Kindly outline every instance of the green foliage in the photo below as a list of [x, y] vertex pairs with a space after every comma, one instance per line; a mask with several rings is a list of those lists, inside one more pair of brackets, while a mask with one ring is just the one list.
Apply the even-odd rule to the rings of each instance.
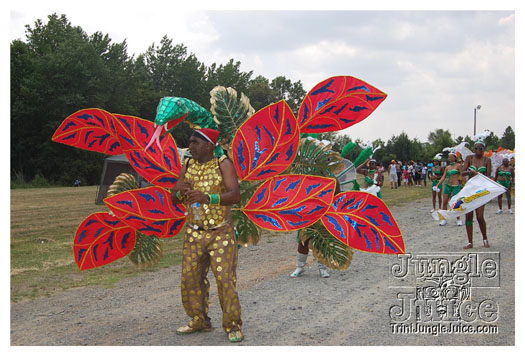
[[233, 138], [234, 134], [244, 121], [254, 114], [254, 109], [251, 107], [249, 98], [242, 92], [239, 98], [237, 92], [232, 88], [226, 88], [222, 86], [217, 86], [210, 92], [211, 98], [211, 111], [215, 118], [219, 123], [219, 130], [222, 134], [221, 137], [221, 145], [229, 144]]
[[511, 126], [508, 126], [505, 130], [501, 138], [501, 139], [500, 143], [501, 147], [513, 150], [515, 147], [515, 135], [514, 131]]
[[305, 241], [310, 238], [310, 243], [317, 258], [332, 269], [336, 269], [343, 270], [349, 268], [353, 254], [353, 250], [332, 235], [324, 226], [320, 221], [318, 221], [309, 227], [302, 230], [301, 240]]

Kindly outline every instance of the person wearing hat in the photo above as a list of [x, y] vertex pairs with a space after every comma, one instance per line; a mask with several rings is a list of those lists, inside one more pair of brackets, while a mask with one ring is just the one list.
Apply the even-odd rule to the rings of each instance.
[[395, 160], [392, 160], [389, 166], [388, 166], [390, 185], [391, 185], [391, 189], [396, 189], [399, 187], [398, 186], [397, 165]]
[[240, 203], [240, 192], [238, 180], [232, 161], [224, 155], [217, 159], [214, 154], [219, 137], [219, 131], [207, 128], [195, 130], [190, 138], [189, 151], [192, 157], [186, 160], [180, 172], [178, 181], [172, 191], [172, 201], [177, 204], [183, 202], [188, 212], [184, 238], [181, 286], [181, 293], [183, 305], [187, 314], [192, 318], [188, 325], [178, 328], [176, 334], [188, 334], [201, 331], [210, 331], [212, 327], [208, 312], [208, 300], [210, 285], [206, 277], [210, 266], [216, 279], [220, 304], [223, 312], [222, 326], [231, 342], [241, 342], [244, 337], [241, 331], [242, 324], [240, 303], [236, 289], [236, 271], [238, 254], [236, 236], [231, 215], [231, 205]]
[[[374, 185], [378, 187], [377, 194], [378, 198], [382, 199], [382, 195], [380, 190], [383, 185], [383, 177], [382, 173], [377, 170], [377, 163], [375, 159], [371, 158], [356, 168], [356, 172], [364, 175], [365, 187], [368, 188]], [[368, 167], [363, 167], [367, 164], [368, 162]]]
[[[501, 184], [507, 189], [505, 194], [506, 196], [509, 214], [513, 214], [511, 207], [511, 191], [512, 183], [514, 179], [514, 169], [509, 163], [509, 158], [505, 157], [503, 160], [503, 164], [499, 166], [496, 170], [495, 174], [497, 183]], [[497, 214], [502, 214], [502, 201], [503, 196], [499, 194], [498, 199], [498, 204], [499, 210], [498, 208]]]
[[[483, 141], [479, 140], [474, 145], [474, 155], [470, 155], [466, 157], [463, 167], [462, 175], [472, 177], [478, 174], [483, 174], [487, 176], [491, 173], [491, 160], [487, 157], [484, 156], [484, 151], [485, 145]], [[490, 245], [487, 238], [486, 225], [484, 218], [484, 212], [485, 204], [475, 210], [478, 223], [482, 234], [484, 247], [488, 248]], [[474, 212], [470, 212], [466, 214], [466, 219], [465, 224], [467, 233], [468, 243], [464, 247], [464, 249], [469, 249], [473, 247], [473, 218]]]

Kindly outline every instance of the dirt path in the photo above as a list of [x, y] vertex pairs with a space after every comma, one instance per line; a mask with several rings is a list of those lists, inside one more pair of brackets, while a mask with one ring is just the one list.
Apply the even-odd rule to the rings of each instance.
[[[392, 281], [391, 266], [399, 261], [396, 256], [377, 255], [356, 251], [350, 268], [345, 271], [331, 271], [331, 278], [321, 279], [310, 255], [305, 276], [294, 279], [287, 277], [295, 267], [295, 234], [264, 235], [259, 245], [241, 249], [239, 254], [238, 289], [242, 307], [245, 340], [241, 345], [459, 345], [515, 345], [514, 327], [515, 299], [514, 285], [515, 241], [514, 214], [495, 215], [497, 207], [494, 201], [488, 204], [485, 211], [491, 248], [483, 249], [478, 225], [474, 224], [474, 249], [467, 252], [461, 248], [466, 242], [465, 228], [452, 225], [441, 227], [432, 220], [429, 212], [431, 205], [428, 199], [413, 203], [410, 207], [391, 209], [403, 232], [408, 253], [415, 255], [433, 253], [477, 254], [491, 252], [499, 256], [499, 283], [495, 288], [472, 288], [472, 301], [491, 299], [497, 303], [497, 334], [442, 334], [438, 336], [415, 334], [392, 334], [390, 308], [401, 303], [396, 297], [402, 289], [396, 288]], [[229, 345], [221, 326], [221, 313], [215, 285], [211, 274], [210, 313], [214, 327], [211, 333], [180, 336], [175, 333], [176, 328], [188, 322], [180, 301], [180, 266], [120, 282], [115, 288], [82, 288], [27, 302], [11, 304], [11, 345]], [[414, 292], [414, 286], [409, 284], [405, 290]]]

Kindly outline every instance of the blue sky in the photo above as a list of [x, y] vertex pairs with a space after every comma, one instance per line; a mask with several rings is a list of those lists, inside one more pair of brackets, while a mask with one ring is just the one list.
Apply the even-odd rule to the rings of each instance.
[[314, 7], [307, 9], [296, 7], [283, 8], [277, 1], [266, 2], [256, 9], [239, 1], [213, 2], [192, 1], [191, 5], [165, 1], [136, 2], [124, 7], [122, 2], [92, 1], [88, 7], [86, 2], [50, 1], [13, 2], [10, 6], [10, 39], [25, 39], [24, 26], [38, 19], [46, 20], [50, 13], [65, 14], [73, 25], [81, 26], [89, 35], [98, 30], [106, 34], [115, 42], [127, 41], [129, 54], [139, 54], [166, 35], [176, 43], [182, 43], [206, 65], [226, 63], [231, 57], [241, 62], [243, 71], [254, 70], [254, 77], [261, 74], [270, 80], [282, 74], [293, 81], [301, 80], [306, 91], [324, 79], [336, 75], [349, 75], [362, 79], [390, 95], [368, 119], [342, 132], [355, 139], [360, 138], [366, 142], [378, 138], [385, 140], [404, 131], [412, 138], [425, 142], [429, 132], [439, 128], [448, 130], [455, 136], [473, 135], [474, 107], [483, 106], [477, 113], [477, 134], [487, 128], [500, 136], [509, 124], [515, 129], [515, 64], [515, 15], [513, 2], [499, 2], [500, 8], [482, 6], [490, 2], [477, 3], [484, 9], [454, 7], [454, 2], [440, 2], [440, 7], [423, 9], [415, 2], [401, 2], [399, 8], [381, 9], [350, 8], [343, 2], [325, 2], [330, 12]]

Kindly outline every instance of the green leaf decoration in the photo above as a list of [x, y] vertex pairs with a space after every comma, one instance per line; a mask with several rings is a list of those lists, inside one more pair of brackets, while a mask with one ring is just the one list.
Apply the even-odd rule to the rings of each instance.
[[150, 266], [159, 262], [162, 256], [162, 246], [159, 238], [152, 236], [148, 236], [141, 233], [137, 232], [135, 248], [131, 252], [128, 256], [132, 263], [141, 267], [146, 267]]
[[331, 145], [326, 145], [320, 141], [315, 139], [306, 138], [301, 138], [298, 154], [288, 170], [285, 174], [295, 174], [316, 175], [328, 177], [333, 176], [344, 169], [343, 159], [340, 154], [331, 150]]
[[320, 262], [324, 264], [328, 267], [335, 270], [343, 270], [348, 269], [351, 263], [353, 255], [353, 249], [336, 238], [325, 228], [321, 222], [317, 222], [312, 225], [300, 231], [300, 238], [302, 242], [309, 240], [309, 246], [312, 250], [315, 258]]
[[221, 133], [221, 145], [229, 152], [229, 146], [237, 130], [242, 124], [245, 121], [255, 113], [255, 111], [251, 105], [248, 97], [242, 92], [239, 99], [236, 89], [230, 88], [226, 88], [223, 86], [217, 86], [210, 91], [211, 112], [216, 122], [219, 122], [218, 129]]
[[251, 244], [255, 245], [259, 242], [261, 234], [261, 229], [256, 225], [239, 209], [232, 209], [232, 217], [233, 223], [238, 233], [238, 243], [241, 245], [246, 246]]

